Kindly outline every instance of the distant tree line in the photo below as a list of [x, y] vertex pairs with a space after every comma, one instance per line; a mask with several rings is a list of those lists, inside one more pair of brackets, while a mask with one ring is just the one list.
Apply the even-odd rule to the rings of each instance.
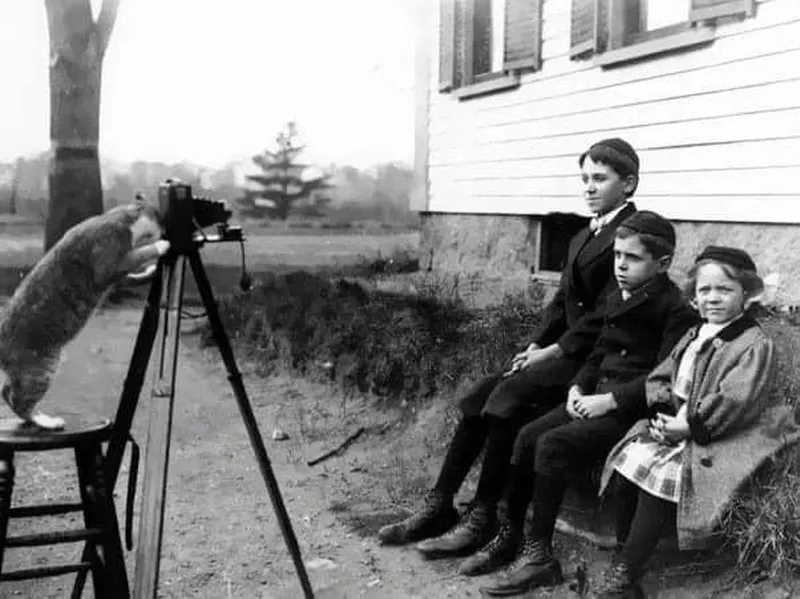
[[[362, 221], [374, 221], [400, 227], [414, 227], [417, 222], [417, 215], [408, 209], [408, 199], [412, 183], [412, 171], [403, 163], [382, 163], [366, 169], [332, 163], [321, 169], [330, 187], [313, 191], [309, 196], [294, 204], [288, 219], [325, 221], [335, 223], [352, 223]], [[230, 164], [220, 169], [212, 169], [188, 162], [169, 164], [161, 162], [137, 161], [124, 165], [106, 163], [102, 164], [104, 208], [131, 201], [139, 191], [149, 198], [154, 199], [159, 184], [169, 177], [178, 178], [192, 185], [195, 194], [215, 199], [227, 199], [237, 218], [273, 219], [270, 214], [248, 215], [242, 208], [242, 199], [252, 192], [239, 164]], [[42, 154], [6, 163], [0, 162], [0, 213], [17, 215], [44, 220], [47, 215], [49, 154]]]

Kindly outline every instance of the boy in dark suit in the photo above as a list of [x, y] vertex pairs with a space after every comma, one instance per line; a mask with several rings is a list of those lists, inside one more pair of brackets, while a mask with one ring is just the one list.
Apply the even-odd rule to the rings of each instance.
[[[530, 345], [514, 357], [509, 368], [483, 379], [459, 402], [463, 416], [457, 427], [435, 486], [428, 494], [421, 510], [402, 521], [384, 527], [377, 533], [383, 544], [402, 544], [427, 539], [416, 547], [428, 558], [468, 554], [478, 549], [495, 534], [496, 526], [496, 507], [504, 485], [515, 438], [521, 426], [563, 402], [567, 383], [571, 380], [594, 345], [601, 323], [595, 312], [601, 300], [615, 284], [613, 274], [613, 247], [615, 231], [619, 223], [637, 210], [630, 200], [638, 184], [639, 159], [633, 148], [624, 140], [613, 138], [596, 143], [580, 156], [579, 160], [587, 205], [594, 216], [589, 227], [580, 231], [570, 243], [567, 263], [557, 292], [545, 312], [542, 324]], [[455, 528], [459, 518], [453, 504], [454, 497], [483, 448], [485, 452], [477, 491], [469, 509]]]
[[616, 289], [604, 303], [603, 326], [594, 348], [570, 386], [566, 402], [522, 428], [517, 437], [512, 458], [512, 471], [504, 494], [505, 518], [496, 537], [461, 567], [462, 573], [477, 574], [492, 570], [512, 560], [519, 549], [526, 510], [532, 497], [533, 509], [532, 526], [524, 542], [520, 556], [507, 573], [481, 591], [492, 596], [516, 595], [543, 584], [556, 584], [562, 580], [560, 565], [552, 555], [552, 539], [556, 518], [566, 487], [574, 475], [585, 471], [601, 460], [637, 420], [646, 416], [645, 381], [651, 370], [666, 357], [683, 334], [699, 320], [699, 315], [688, 304], [679, 289], [666, 274], [674, 252], [675, 232], [669, 221], [652, 212], [640, 211], [626, 219], [617, 230], [614, 244]]

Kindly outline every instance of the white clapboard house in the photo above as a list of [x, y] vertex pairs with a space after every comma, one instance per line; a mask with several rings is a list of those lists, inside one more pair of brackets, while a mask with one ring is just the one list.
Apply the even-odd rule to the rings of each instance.
[[635, 201], [640, 208], [658, 211], [675, 222], [680, 241], [673, 272], [678, 279], [696, 253], [707, 243], [740, 245], [753, 255], [761, 272], [777, 283], [776, 301], [785, 305], [800, 301], [800, 0], [441, 0], [419, 4], [417, 41], [415, 189], [411, 205], [423, 215], [422, 262], [429, 270], [483, 272], [505, 277], [532, 277], [551, 282], [563, 264], [566, 240], [586, 219], [577, 158], [593, 141], [606, 137], [623, 136], [639, 151], [642, 167]]

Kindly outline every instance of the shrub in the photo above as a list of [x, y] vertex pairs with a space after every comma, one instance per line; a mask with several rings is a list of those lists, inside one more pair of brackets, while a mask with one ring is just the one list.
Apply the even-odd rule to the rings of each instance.
[[221, 298], [219, 302], [221, 316], [232, 336], [247, 345], [249, 354], [255, 356], [264, 374], [283, 368], [314, 378], [332, 380], [348, 391], [369, 392], [388, 399], [412, 401], [438, 393], [452, 391], [464, 380], [473, 380], [488, 372], [502, 367], [539, 321], [539, 302], [522, 297], [509, 297], [501, 307], [480, 312], [469, 311], [459, 301], [440, 301], [435, 298], [367, 291], [359, 284], [344, 280], [332, 281], [303, 271], [272, 276], [256, 285], [250, 294]]

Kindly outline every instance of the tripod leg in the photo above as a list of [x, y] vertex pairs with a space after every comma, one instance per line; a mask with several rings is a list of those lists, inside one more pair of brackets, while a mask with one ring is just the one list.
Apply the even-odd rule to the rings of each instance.
[[179, 345], [182, 303], [186, 258], [180, 255], [167, 264], [167, 299], [162, 301], [162, 323], [158, 340], [161, 356], [155, 372], [150, 406], [148, 435], [143, 480], [143, 487], [133, 596], [139, 599], [154, 599], [157, 594], [168, 470], [169, 453], [175, 393], [175, 380]]
[[245, 389], [241, 375], [236, 364], [231, 344], [223, 326], [208, 278], [202, 263], [199, 253], [195, 251], [189, 255], [190, 264], [202, 299], [215, 341], [224, 361], [248, 435], [269, 493], [283, 535], [293, 560], [306, 598], [313, 598], [313, 593], [294, 532], [287, 512], [259, 430], [258, 425]]
[[135, 343], [132, 356], [124, 383], [118, 408], [114, 421], [114, 426], [106, 454], [106, 467], [108, 484], [110, 489], [114, 488], [131, 427], [146, 374], [154, 342], [158, 329], [160, 304], [163, 286], [164, 262], [159, 261]]
[[[127, 442], [149, 362], [159, 320], [159, 305], [162, 289], [163, 263], [160, 260], [149, 293], [123, 388], [111, 435], [106, 452], [105, 471], [109, 492], [112, 493], [116, 483], [125, 447]], [[88, 572], [82, 571], [77, 574], [73, 589], [73, 597], [80, 597]], [[85, 562], [89, 559], [90, 551], [87, 545], [83, 551], [81, 561]]]

